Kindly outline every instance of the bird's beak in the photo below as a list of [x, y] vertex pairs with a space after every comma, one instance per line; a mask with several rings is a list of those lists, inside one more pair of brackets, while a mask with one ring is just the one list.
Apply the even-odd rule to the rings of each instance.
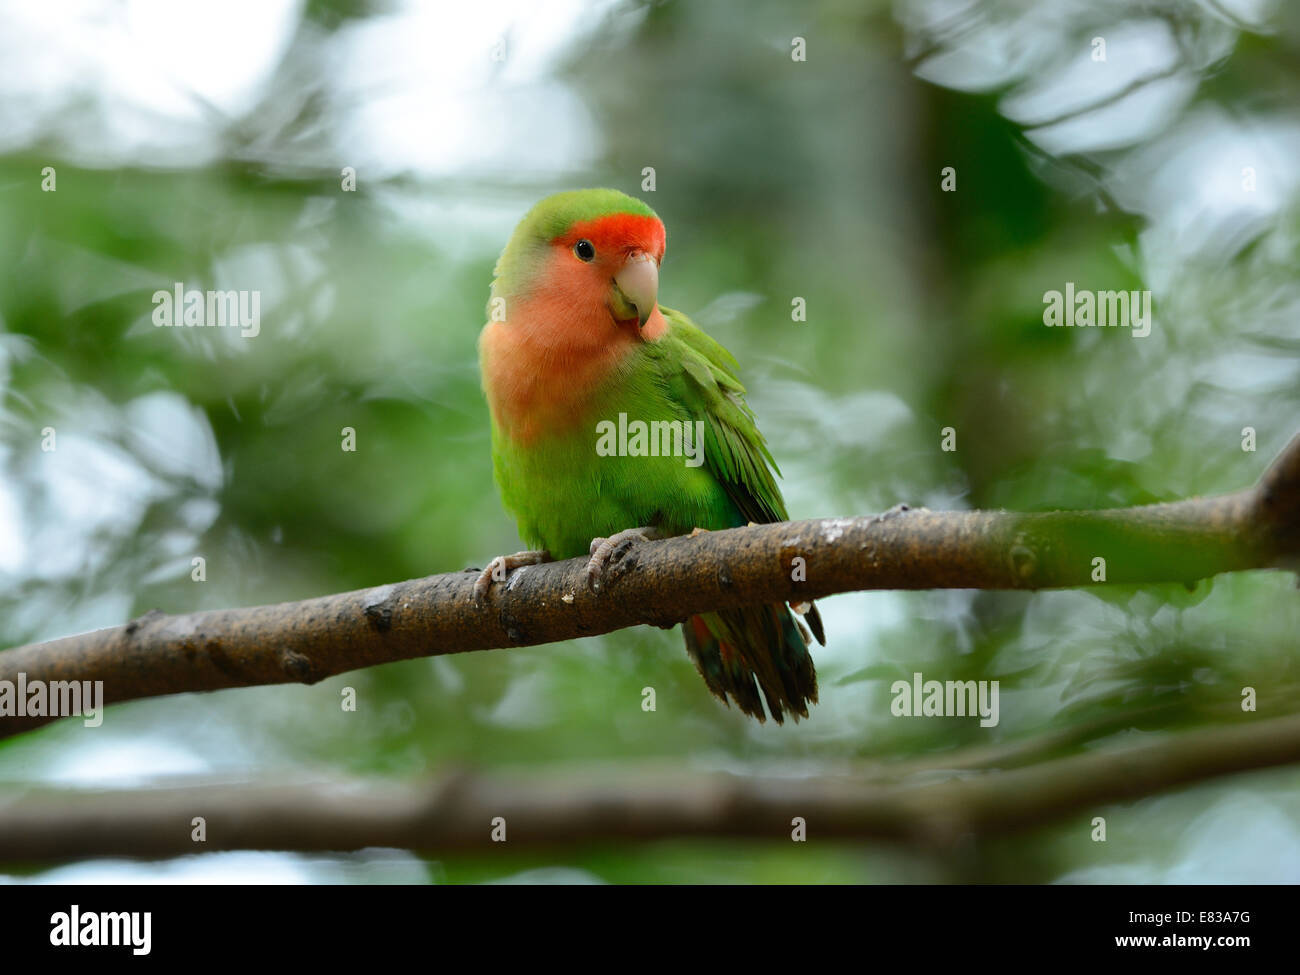
[[622, 268], [614, 275], [612, 294], [610, 303], [615, 319], [621, 321], [636, 317], [639, 327], [644, 326], [656, 307], [658, 284], [658, 264], [653, 256], [643, 251], [636, 251], [629, 255]]

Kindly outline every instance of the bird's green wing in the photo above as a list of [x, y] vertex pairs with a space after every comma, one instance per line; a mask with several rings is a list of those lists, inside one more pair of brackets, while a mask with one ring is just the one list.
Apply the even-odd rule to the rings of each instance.
[[647, 350], [657, 363], [660, 377], [671, 395], [693, 418], [705, 420], [705, 464], [748, 522], [765, 523], [787, 520], [786, 508], [773, 474], [780, 472], [744, 398], [745, 390], [736, 375], [739, 366], [729, 352], [681, 313], [660, 307], [670, 325], [668, 333], [657, 342], [647, 344]]
[[[774, 476], [780, 473], [745, 400], [735, 359], [720, 345], [678, 312], [660, 307], [671, 328], [658, 342], [647, 344], [656, 356], [660, 379], [670, 395], [693, 419], [705, 421], [705, 465], [745, 522], [767, 523], [787, 520], [786, 509]], [[746, 713], [763, 718], [763, 701], [778, 724], [785, 714], [807, 717], [807, 704], [817, 700], [817, 685], [806, 634], [783, 603], [703, 614], [688, 621], [684, 628], [687, 650], [712, 692], [722, 700], [732, 700]], [[824, 645], [825, 632], [816, 607], [808, 605], [804, 617], [815, 638]]]

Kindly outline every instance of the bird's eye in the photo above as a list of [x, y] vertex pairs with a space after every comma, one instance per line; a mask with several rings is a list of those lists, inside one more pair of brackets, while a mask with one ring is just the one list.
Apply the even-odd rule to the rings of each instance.
[[584, 262], [589, 262], [593, 260], [595, 256], [595, 250], [593, 245], [588, 239], [580, 239], [574, 246], [573, 250], [578, 259]]

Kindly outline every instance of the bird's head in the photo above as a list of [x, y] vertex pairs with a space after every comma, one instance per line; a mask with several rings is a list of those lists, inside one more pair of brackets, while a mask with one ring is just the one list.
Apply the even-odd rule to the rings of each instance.
[[512, 301], [533, 302], [562, 312], [573, 327], [596, 331], [615, 328], [634, 329], [651, 339], [666, 327], [657, 306], [659, 267], [665, 251], [665, 226], [652, 209], [640, 201], [613, 189], [589, 189], [556, 194], [539, 202], [520, 222], [497, 265], [492, 297], [506, 299], [508, 323]]

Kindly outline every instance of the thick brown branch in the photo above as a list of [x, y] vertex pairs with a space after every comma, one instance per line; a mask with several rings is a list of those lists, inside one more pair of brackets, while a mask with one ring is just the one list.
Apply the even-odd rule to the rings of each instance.
[[[806, 600], [854, 590], [951, 588], [1028, 589], [1084, 586], [1098, 582], [1096, 558], [1104, 559], [1106, 583], [1188, 582], [1224, 572], [1300, 565], [1300, 435], [1289, 444], [1256, 488], [1222, 496], [1125, 509], [1043, 513], [901, 511], [880, 516], [779, 523], [675, 538], [636, 546], [615, 566], [598, 595], [585, 588], [583, 559], [518, 569], [482, 603], [473, 598], [473, 573], [452, 573], [293, 603], [169, 616], [154, 612], [121, 626], [0, 652], [0, 680], [103, 681], [105, 702], [260, 684], [312, 682], [346, 671], [413, 657], [538, 644], [608, 632], [637, 624], [665, 625], [700, 612], [762, 602]], [[0, 738], [47, 722], [46, 716], [0, 716]]]
[[[1225, 774], [1300, 762], [1300, 715], [1172, 735], [1130, 747], [1091, 752], [1010, 771], [990, 771], [923, 785], [893, 784], [864, 776], [804, 779], [695, 775], [634, 768], [615, 775], [533, 774], [522, 776], [455, 774], [425, 785], [364, 782], [285, 786], [206, 787], [107, 793], [65, 792], [25, 796], [0, 805], [0, 860], [33, 862], [101, 856], [161, 857], [234, 849], [317, 852], [389, 847], [436, 853], [685, 837], [750, 838], [789, 842], [795, 816], [804, 819], [809, 841], [877, 839], [943, 847], [966, 836], [1000, 835], [1076, 817], [1082, 830], [1111, 803], [1138, 798]], [[505, 820], [505, 845], [491, 839], [496, 817]], [[193, 841], [194, 817], [203, 818], [206, 842]], [[971, 764], [954, 755], [953, 768]]]

